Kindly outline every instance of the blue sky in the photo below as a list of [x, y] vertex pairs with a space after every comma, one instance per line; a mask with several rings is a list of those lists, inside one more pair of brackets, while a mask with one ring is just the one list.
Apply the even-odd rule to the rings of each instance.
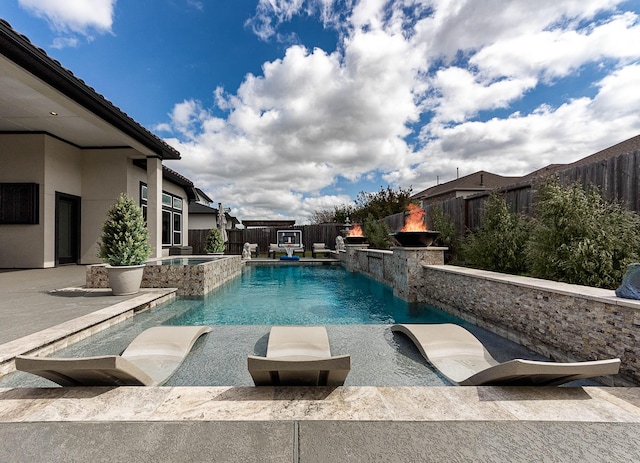
[[182, 0], [4, 0], [0, 5], [0, 16], [117, 106], [179, 150], [183, 159], [167, 164], [192, 180], [215, 200], [225, 203], [239, 219], [292, 218], [303, 224], [314, 211], [353, 201], [358, 191], [376, 191], [386, 185], [412, 187], [414, 192], [479, 170], [505, 175], [522, 175], [551, 163], [569, 163], [640, 133], [640, 0], [540, 0], [532, 1], [424, 0], [252, 0], [230, 1]]

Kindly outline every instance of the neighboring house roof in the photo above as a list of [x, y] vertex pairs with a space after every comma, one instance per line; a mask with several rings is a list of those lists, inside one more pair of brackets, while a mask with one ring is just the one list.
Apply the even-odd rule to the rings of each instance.
[[565, 166], [568, 168], [585, 165], [604, 160], [617, 157], [621, 155], [632, 153], [636, 151], [640, 151], [640, 135], [638, 135], [605, 149]]
[[242, 223], [246, 228], [257, 227], [290, 227], [295, 225], [295, 220], [243, 220]]
[[[24, 36], [15, 31], [8, 22], [0, 19], [0, 83], [2, 90], [0, 97], [0, 106], [3, 110], [0, 119], [0, 132], [21, 133], [47, 133], [77, 146], [87, 148], [132, 146], [146, 156], [154, 155], [166, 159], [180, 159], [180, 153], [142, 126], [49, 56], [41, 49], [35, 46]], [[65, 118], [63, 124], [57, 116]]]
[[190, 214], [210, 214], [218, 216], [218, 209], [207, 206], [200, 203], [194, 202], [190, 202], [188, 208]]
[[411, 196], [414, 199], [428, 199], [450, 194], [456, 192], [467, 192], [471, 193], [488, 191], [508, 185], [513, 183], [519, 179], [519, 177], [507, 177], [484, 171], [479, 171], [457, 179], [438, 185], [426, 189]]
[[214, 202], [213, 201], [204, 191], [199, 188], [196, 188], [196, 192], [198, 197], [197, 200], [205, 201], [210, 204], [210, 203]]

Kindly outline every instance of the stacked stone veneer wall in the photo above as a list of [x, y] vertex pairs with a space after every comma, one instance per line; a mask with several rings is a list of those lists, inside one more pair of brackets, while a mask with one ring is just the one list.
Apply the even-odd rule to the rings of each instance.
[[640, 384], [640, 301], [617, 298], [613, 291], [536, 279], [443, 265], [423, 266], [419, 300], [431, 303], [449, 312], [554, 359], [560, 361], [579, 361], [620, 357], [622, 364], [619, 377], [611, 379], [611, 384]]
[[395, 295], [410, 302], [418, 302], [422, 283], [422, 266], [428, 264], [443, 264], [445, 248], [433, 247], [423, 247], [415, 248], [395, 247], [388, 251], [368, 249], [366, 245], [347, 245], [345, 253], [340, 253], [340, 259], [349, 271], [363, 273], [378, 281], [393, 287]]
[[[185, 296], [201, 296], [209, 292], [236, 277], [241, 273], [243, 264], [241, 256], [226, 256], [207, 263], [195, 265], [145, 265], [142, 283], [142, 288], [178, 288], [178, 295]], [[106, 266], [100, 264], [87, 267], [86, 284], [88, 288], [110, 288]]]

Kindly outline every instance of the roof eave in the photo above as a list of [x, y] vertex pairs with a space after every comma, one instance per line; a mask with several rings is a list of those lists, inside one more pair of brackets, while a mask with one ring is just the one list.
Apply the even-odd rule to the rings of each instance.
[[24, 69], [99, 117], [119, 130], [148, 148], [163, 159], [180, 159], [180, 153], [143, 127], [72, 73], [55, 60], [51, 58], [41, 49], [35, 46], [24, 36], [18, 33], [5, 21], [0, 18], [0, 48], [2, 54]]

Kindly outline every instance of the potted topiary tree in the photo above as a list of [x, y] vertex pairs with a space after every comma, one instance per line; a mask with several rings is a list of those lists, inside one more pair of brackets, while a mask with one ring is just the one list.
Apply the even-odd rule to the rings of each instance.
[[110, 285], [114, 295], [123, 295], [134, 294], [138, 292], [141, 284], [143, 274], [144, 264], [151, 253], [151, 249], [148, 243], [148, 231], [141, 210], [132, 198], [123, 193], [107, 212], [107, 218], [103, 225], [102, 233], [99, 243], [98, 257], [107, 264]]
[[218, 228], [214, 227], [208, 233], [205, 245], [205, 249], [208, 254], [222, 254], [225, 248], [225, 244], [223, 240], [222, 232]]

